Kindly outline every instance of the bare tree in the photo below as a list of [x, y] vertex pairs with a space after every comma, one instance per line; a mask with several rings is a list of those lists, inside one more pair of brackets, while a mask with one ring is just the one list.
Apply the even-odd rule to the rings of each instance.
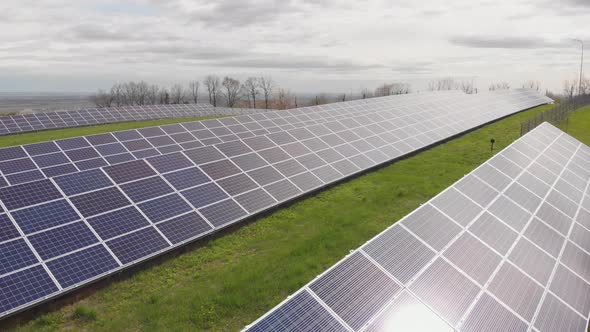
[[361, 98], [364, 99], [365, 99], [373, 97], [373, 93], [368, 89], [367, 88], [363, 88], [361, 91]]
[[171, 103], [174, 104], [180, 104], [184, 103], [184, 97], [185, 95], [183, 86], [179, 84], [176, 84], [171, 87], [170, 94]]
[[564, 97], [565, 95], [566, 99], [570, 99], [574, 97], [573, 96], [577, 87], [578, 87], [578, 83], [577, 79], [575, 79], [572, 81], [568, 80], [564, 81]]
[[259, 85], [260, 89], [262, 89], [265, 101], [265, 108], [268, 109], [269, 107], [269, 102], [273, 91], [275, 86], [274, 81], [269, 77], [260, 77], [259, 81]]
[[189, 90], [192, 97], [193, 102], [196, 104], [198, 103], [198, 96], [200, 84], [200, 82], [195, 80], [196, 81], [193, 81], [189, 82]]
[[440, 79], [431, 81], [428, 83], [428, 87], [427, 89], [431, 91], [437, 91], [454, 90], [459, 89], [460, 85], [459, 83], [454, 80], [454, 78], [450, 77]]
[[277, 108], [280, 109], [285, 109], [289, 108], [292, 104], [293, 97], [290, 91], [284, 89], [280, 89], [278, 90], [277, 99]]
[[170, 104], [170, 94], [167, 88], [161, 88], [159, 94], [159, 104]]
[[123, 89], [121, 84], [119, 83], [115, 83], [111, 88], [110, 94], [112, 98], [112, 101], [116, 107], [123, 105]]
[[410, 89], [410, 85], [406, 83], [390, 83], [388, 84], [384, 84], [376, 88], [374, 95], [378, 97], [381, 96], [397, 95], [409, 93]]
[[214, 75], [209, 75], [205, 78], [204, 83], [207, 89], [209, 98], [209, 103], [213, 105], [213, 106], [217, 106], [217, 98], [220, 92], [220, 78]]
[[145, 105], [147, 102], [147, 100], [149, 92], [149, 85], [144, 81], [142, 81], [138, 83], [137, 84], [136, 103], [139, 105]]
[[524, 88], [533, 89], [539, 91], [540, 87], [540, 82], [538, 81], [531, 80], [529, 81], [528, 81], [521, 86]]
[[155, 85], [151, 85], [148, 90], [146, 101], [148, 104], [153, 105], [158, 104], [158, 101], [160, 90], [159, 86]]
[[473, 80], [469, 81], [462, 81], [460, 84], [460, 88], [464, 93], [468, 94], [472, 94], [477, 93], [477, 89], [475, 88]]
[[510, 89], [510, 86], [508, 82], [502, 81], [504, 82], [492, 83], [491, 83], [489, 87], [489, 91], [503, 90], [507, 90]]
[[244, 83], [245, 94], [247, 95], [248, 101], [252, 100], [253, 102], [253, 108], [256, 108], [256, 97], [261, 94], [260, 93], [260, 85], [258, 79], [255, 77], [249, 77]]
[[223, 95], [225, 96], [228, 107], [233, 107], [238, 99], [241, 86], [239, 80], [227, 76], [222, 80], [222, 85], [224, 88]]
[[91, 96], [91, 99], [97, 107], [110, 107], [112, 103], [113, 99], [112, 94], [104, 90], [100, 89], [96, 94]]

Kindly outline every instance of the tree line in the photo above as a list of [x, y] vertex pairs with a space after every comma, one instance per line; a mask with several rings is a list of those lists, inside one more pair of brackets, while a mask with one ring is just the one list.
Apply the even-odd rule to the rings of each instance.
[[[133, 82], [116, 83], [108, 90], [100, 90], [90, 98], [99, 107], [169, 104], [181, 104], [207, 102], [215, 106], [279, 109], [325, 104], [331, 102], [378, 97], [411, 93], [412, 89], [411, 84], [402, 82], [385, 83], [372, 90], [363, 87], [357, 94], [323, 94], [311, 95], [298, 101], [298, 96], [285, 89], [281, 88], [271, 77], [249, 77], [242, 82], [238, 79], [230, 76], [221, 77], [214, 75], [208, 75], [201, 81], [196, 80], [188, 82], [186, 86], [175, 84], [169, 87], [165, 87], [143, 81]], [[475, 85], [473, 80], [457, 80], [452, 77], [445, 77], [428, 82], [426, 90], [433, 91], [460, 90], [468, 94], [478, 93], [478, 89]], [[581, 85], [578, 80], [568, 80], [564, 82], [563, 97], [570, 98], [577, 94], [590, 94], [590, 80], [584, 78]], [[488, 91], [505, 90], [510, 89], [510, 84], [504, 81], [490, 83]], [[531, 80], [522, 84], [523, 88], [540, 90], [541, 84], [537, 81]], [[561, 97], [546, 90], [546, 94], [554, 99]]]

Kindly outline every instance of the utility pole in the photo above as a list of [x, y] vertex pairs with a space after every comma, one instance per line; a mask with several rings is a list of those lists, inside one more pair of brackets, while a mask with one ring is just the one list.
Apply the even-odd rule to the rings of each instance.
[[580, 73], [579, 84], [578, 95], [581, 95], [581, 91], [583, 75], [583, 70], [584, 52], [584, 44], [583, 40], [579, 39], [572, 39], [575, 41], [580, 42], [581, 46], [581, 56]]

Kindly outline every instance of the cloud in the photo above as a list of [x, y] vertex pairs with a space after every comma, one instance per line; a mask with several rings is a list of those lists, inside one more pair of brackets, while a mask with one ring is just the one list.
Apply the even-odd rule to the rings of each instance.
[[367, 64], [344, 60], [325, 57], [297, 56], [293, 56], [285, 58], [276, 55], [264, 54], [252, 55], [248, 58], [232, 60], [214, 63], [213, 65], [222, 67], [224, 66], [231, 67], [255, 69], [276, 69], [299, 70], [314, 70], [337, 71], [344, 71], [349, 72], [382, 69], [385, 67], [379, 64]]
[[566, 47], [569, 45], [563, 41], [553, 42], [541, 38], [531, 37], [494, 36], [475, 36], [455, 36], [450, 38], [449, 42], [454, 45], [473, 48], [483, 48], [506, 49], [526, 49], [549, 48], [561, 48]]

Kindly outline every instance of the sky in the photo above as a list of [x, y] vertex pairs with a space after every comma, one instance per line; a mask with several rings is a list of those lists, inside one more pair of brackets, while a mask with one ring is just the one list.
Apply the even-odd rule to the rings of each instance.
[[530, 80], [539, 81], [543, 89], [561, 93], [564, 80], [579, 76], [580, 45], [571, 38], [585, 39], [590, 51], [590, 0], [330, 0], [102, 0], [21, 0], [0, 2], [0, 92], [92, 92], [120, 81], [141, 80], [163, 85], [201, 80], [208, 74], [229, 75], [243, 80], [250, 76], [270, 76], [280, 86], [297, 93], [339, 92], [357, 93], [364, 88], [372, 89], [385, 82], [408, 82], [414, 91], [424, 90], [429, 81], [451, 76], [458, 80], [472, 80], [479, 89], [486, 91], [491, 82], [505, 81], [515, 88]]

